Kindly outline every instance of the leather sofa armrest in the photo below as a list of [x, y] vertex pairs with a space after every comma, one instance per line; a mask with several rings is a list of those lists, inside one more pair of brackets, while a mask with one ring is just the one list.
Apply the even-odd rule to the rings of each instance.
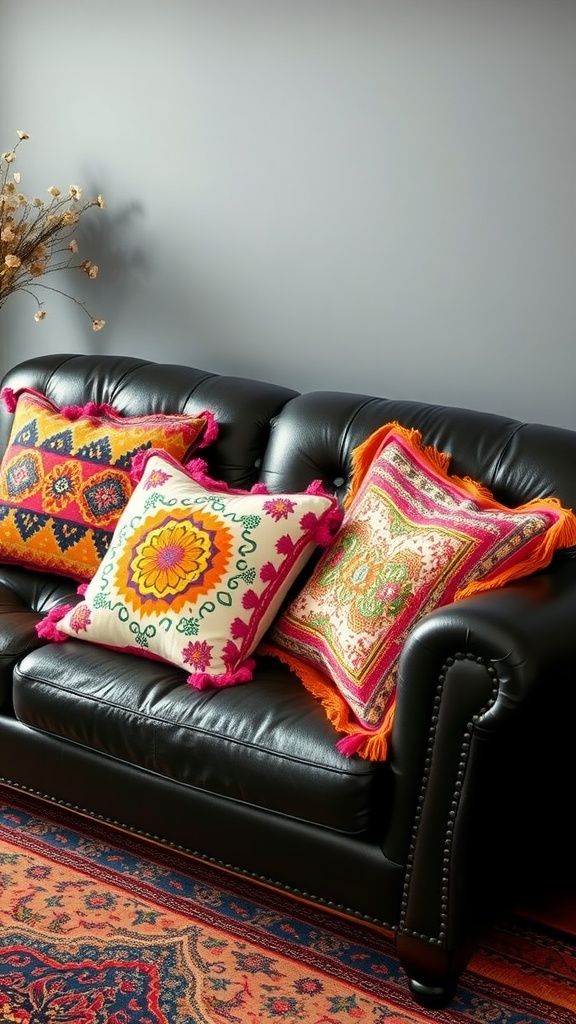
[[[542, 857], [543, 838], [557, 814], [558, 834], [562, 831], [562, 788], [569, 783], [557, 778], [570, 746], [565, 742], [576, 710], [573, 681], [576, 664], [576, 561], [564, 557], [554, 568], [509, 587], [470, 598], [432, 612], [417, 625], [406, 643], [399, 666], [397, 706], [389, 761], [395, 780], [392, 812], [384, 843], [386, 856], [407, 866], [400, 929], [406, 936], [426, 937], [442, 948], [454, 948], [474, 918], [487, 909], [491, 890], [506, 884], [519, 859], [527, 863], [531, 855]], [[534, 851], [527, 839], [533, 833]]]

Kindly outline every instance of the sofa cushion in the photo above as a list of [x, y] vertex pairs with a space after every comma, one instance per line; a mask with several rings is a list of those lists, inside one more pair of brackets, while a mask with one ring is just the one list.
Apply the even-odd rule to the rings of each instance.
[[262, 486], [245, 493], [209, 479], [201, 459], [184, 469], [162, 452], [143, 452], [135, 471], [141, 477], [120, 518], [107, 553], [89, 585], [83, 591], [83, 600], [72, 609], [57, 609], [40, 628], [41, 635], [55, 639], [70, 636], [169, 662], [189, 672], [188, 681], [198, 689], [248, 681], [252, 676], [255, 661], [249, 657], [271, 623], [291, 585], [318, 545], [329, 543], [342, 518], [336, 499], [314, 483], [302, 494], [269, 494]]
[[354, 470], [344, 521], [332, 545], [323, 553], [308, 581], [276, 622], [261, 650], [284, 659], [323, 703], [333, 724], [347, 735], [338, 744], [340, 750], [376, 759], [386, 758], [393, 719], [397, 666], [405, 640], [418, 619], [435, 608], [483, 590], [497, 587], [547, 565], [557, 547], [576, 543], [576, 517], [555, 499], [535, 500], [513, 510], [502, 505], [480, 484], [448, 474], [449, 458], [435, 448], [422, 446], [421, 434], [389, 423], [375, 432], [355, 451]]
[[54, 605], [74, 598], [76, 584], [70, 579], [45, 573], [35, 573], [16, 565], [0, 563], [0, 706], [9, 706], [11, 699], [13, 670], [16, 663], [27, 653], [43, 644], [36, 631], [39, 614], [45, 614]]
[[116, 523], [133, 489], [130, 477], [131, 460], [137, 452], [152, 446], [164, 449], [179, 461], [186, 458], [208, 427], [204, 440], [215, 437], [216, 431], [212, 415], [153, 415], [126, 417], [119, 415], [108, 405], [58, 408], [43, 394], [24, 388], [15, 393], [5, 387], [1, 397], [14, 412], [11, 434], [0, 467], [0, 556], [3, 560], [83, 580], [91, 578], [107, 550]]
[[[383, 784], [388, 766], [346, 758], [335, 749], [333, 730], [319, 705], [292, 674], [275, 659], [260, 659], [251, 684], [199, 692], [185, 683], [185, 675], [174, 667], [70, 639], [64, 648], [50, 643], [31, 653], [16, 666], [14, 682], [14, 708], [17, 719], [29, 727], [171, 780], [180, 785], [346, 833], [362, 833], [368, 829], [376, 812], [379, 824], [385, 821], [386, 806], [382, 799], [374, 806], [375, 787]], [[226, 814], [222, 812], [222, 830], [226, 829]], [[190, 821], [190, 835], [193, 842], [194, 822]]]

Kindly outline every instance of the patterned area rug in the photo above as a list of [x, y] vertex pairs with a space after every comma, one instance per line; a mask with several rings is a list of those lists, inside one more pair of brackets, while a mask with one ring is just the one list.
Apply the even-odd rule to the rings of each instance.
[[414, 1005], [395, 959], [392, 938], [320, 912], [171, 852], [167, 852], [103, 826], [69, 816], [62, 810], [1, 790], [0, 815], [0, 1021], [21, 1024], [270, 1024], [282, 1021], [309, 1024], [428, 1024], [565, 1024], [576, 1019], [576, 899], [530, 908], [529, 915], [510, 917], [488, 933], [464, 976], [456, 997], [448, 1009], [428, 1013]]

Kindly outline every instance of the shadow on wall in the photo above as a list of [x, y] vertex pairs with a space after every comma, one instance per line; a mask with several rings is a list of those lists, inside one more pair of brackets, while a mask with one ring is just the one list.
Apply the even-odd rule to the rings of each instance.
[[[75, 307], [81, 326], [82, 337], [86, 338], [85, 352], [90, 353], [101, 353], [112, 351], [114, 328], [119, 322], [128, 296], [137, 292], [142, 280], [148, 276], [150, 267], [149, 248], [139, 233], [138, 222], [144, 215], [144, 206], [135, 200], [120, 206], [106, 205], [102, 216], [87, 217], [80, 225], [77, 234], [80, 257], [88, 259], [99, 268], [98, 277], [92, 281], [84, 280], [81, 295], [78, 289], [78, 281], [75, 277], [72, 294], [84, 303], [92, 317], [106, 319], [106, 325], [102, 331], [94, 332], [85, 316], [79, 308]], [[85, 193], [96, 195], [98, 190], [87, 188]], [[79, 271], [66, 271], [67, 280], [74, 273]]]

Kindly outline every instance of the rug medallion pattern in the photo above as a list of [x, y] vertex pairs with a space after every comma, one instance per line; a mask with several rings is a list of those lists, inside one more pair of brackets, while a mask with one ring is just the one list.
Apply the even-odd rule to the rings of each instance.
[[576, 1011], [576, 954], [569, 936], [551, 938], [546, 929], [531, 935], [530, 960], [520, 961], [523, 938], [521, 923], [502, 930], [478, 952], [479, 974], [468, 971], [452, 1006], [431, 1015], [415, 1006], [395, 958], [392, 938], [286, 900], [176, 853], [162, 851], [88, 821], [67, 817], [56, 808], [46, 810], [18, 795], [18, 802], [0, 803], [0, 1022], [31, 1024], [269, 1024], [279, 1021], [309, 1024], [429, 1024], [565, 1024], [572, 1009]]

